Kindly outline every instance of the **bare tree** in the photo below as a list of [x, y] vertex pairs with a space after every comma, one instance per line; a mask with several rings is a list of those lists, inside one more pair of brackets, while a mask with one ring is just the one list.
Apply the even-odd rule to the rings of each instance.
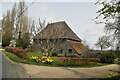
[[39, 25], [36, 25], [34, 19], [32, 22], [30, 29], [31, 36], [32, 38], [38, 34], [38, 33], [44, 29], [47, 24], [46, 20], [45, 18], [42, 22], [41, 20], [40, 17], [38, 21]]
[[101, 52], [104, 48], [105, 49], [111, 46], [111, 43], [109, 41], [109, 37], [107, 36], [103, 36], [99, 38], [97, 43], [95, 44], [96, 46], [101, 48]]
[[33, 44], [33, 39], [39, 32], [43, 30], [46, 25], [46, 21], [45, 18], [42, 22], [40, 19], [40, 17], [38, 21], [39, 25], [36, 24], [34, 20], [30, 20], [32, 21], [32, 24], [29, 25], [29, 29], [30, 37], [30, 43]]
[[106, 24], [105, 28], [105, 32], [110, 36], [111, 36], [111, 38], [116, 46], [115, 45], [116, 49], [116, 50], [120, 50], [120, 19], [117, 19], [116, 21], [112, 23], [112, 22]]
[[[116, 45], [116, 50], [119, 50], [120, 52], [120, 0], [98, 0], [96, 3], [96, 4], [101, 5], [102, 5], [102, 8], [96, 12], [99, 14], [96, 18], [97, 19], [101, 16], [102, 18], [103, 16], [103, 18], [102, 22], [99, 23], [105, 23], [106, 26], [105, 29], [107, 33], [111, 34], [113, 34], [109, 36], [111, 37], [112, 36], [114, 42], [116, 42], [115, 47]], [[98, 21], [97, 22], [98, 24]]]
[[[53, 35], [52, 33], [50, 37], [49, 35], [49, 38], [44, 39], [42, 38], [37, 40], [38, 45], [39, 43], [39, 48], [40, 48], [43, 54], [43, 55], [50, 56], [51, 56], [51, 52], [52, 54], [54, 50], [59, 50], [60, 46], [60, 44], [62, 40], [61, 38], [57, 38], [56, 36], [59, 36], [57, 34]], [[53, 29], [53, 31], [54, 31], [54, 30]]]
[[87, 42], [86, 40], [82, 40], [82, 42], [85, 46], [88, 50], [90, 47]]

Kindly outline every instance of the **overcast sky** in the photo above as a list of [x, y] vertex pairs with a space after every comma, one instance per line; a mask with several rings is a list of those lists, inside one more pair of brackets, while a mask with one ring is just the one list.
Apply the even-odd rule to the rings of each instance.
[[[37, 18], [45, 19], [45, 17], [47, 21], [50, 22], [66, 21], [66, 22], [69, 26], [82, 40], [86, 40], [88, 44], [89, 46], [90, 44], [90, 48], [95, 49], [97, 48], [94, 45], [97, 41], [99, 37], [104, 35], [104, 25], [100, 24], [96, 24], [92, 19], [93, 19], [97, 16], [96, 12], [100, 7], [95, 5], [95, 0], [92, 1], [92, 2], [89, 0], [89, 3], [88, 0], [84, 1], [86, 0], [82, 1], [82, 0], [78, 2], [79, 1], [75, 2], [71, 2], [67, 0], [66, 2], [62, 1], [63, 2], [54, 2], [55, 1], [53, 0], [53, 2], [48, 2], [49, 1], [44, 2], [36, 1], [28, 10], [28, 15], [33, 19], [37, 21], [39, 19]], [[15, 1], [10, 2], [6, 1], [2, 2], [2, 9], [0, 5], [0, 7], [2, 10], [2, 15], [0, 13], [0, 16], [1, 16], [5, 13], [6, 13], [7, 10], [12, 8], [13, 5]], [[31, 2], [27, 2], [26, 5], [27, 6], [29, 6]], [[1, 19], [3, 19], [1, 18], [3, 17], [0, 17]], [[17, 1], [19, 0], [15, 0]]]

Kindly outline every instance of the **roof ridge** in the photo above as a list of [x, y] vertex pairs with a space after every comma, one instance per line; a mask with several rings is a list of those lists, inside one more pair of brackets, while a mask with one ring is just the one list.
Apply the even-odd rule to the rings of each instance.
[[66, 23], [66, 21], [56, 21], [58, 22], [53, 22], [48, 24], [48, 25], [53, 24], [62, 23]]

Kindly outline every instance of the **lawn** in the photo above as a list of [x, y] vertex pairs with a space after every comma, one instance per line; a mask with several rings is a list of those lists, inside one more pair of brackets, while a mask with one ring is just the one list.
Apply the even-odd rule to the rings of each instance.
[[107, 65], [109, 64], [101, 63], [96, 63], [93, 65], [89, 65], [75, 66], [62, 66], [58, 65], [60, 64], [60, 61], [58, 57], [56, 56], [51, 58], [54, 60], [52, 64], [48, 64], [38, 63], [34, 61], [31, 60], [30, 57], [35, 56], [39, 57], [40, 59], [42, 56], [43, 55], [37, 52], [28, 52], [27, 55], [28, 59], [26, 60], [24, 60], [17, 56], [9, 52], [3, 51], [4, 54], [9, 57], [12, 61], [20, 63], [29, 64], [38, 65], [43, 66], [47, 66], [60, 67], [94, 67]]
[[[47, 66], [56, 66], [56, 68], [59, 64], [59, 60], [58, 57], [53, 57], [51, 58], [55, 61], [51, 64], [53, 65], [48, 64], [44, 64], [38, 63], [31, 61], [30, 60], [30, 64], [33, 63], [34, 64]], [[27, 55], [29, 58], [33, 56], [36, 56], [40, 58], [42, 57], [42, 54], [41, 54], [37, 52], [28, 52]]]
[[4, 48], [0, 47], [0, 50], [4, 50]]
[[26, 60], [22, 59], [19, 57], [9, 52], [3, 51], [4, 54], [9, 57], [12, 61], [20, 63], [29, 64], [39, 65], [46, 66], [56, 66], [56, 68], [59, 64], [59, 59], [57, 57], [53, 57], [51, 58], [55, 61], [51, 64], [44, 64], [35, 62], [30, 60], [30, 57], [35, 56], [39, 57], [40, 58], [43, 56], [39, 53], [35, 52], [28, 52], [27, 55], [28, 59]]

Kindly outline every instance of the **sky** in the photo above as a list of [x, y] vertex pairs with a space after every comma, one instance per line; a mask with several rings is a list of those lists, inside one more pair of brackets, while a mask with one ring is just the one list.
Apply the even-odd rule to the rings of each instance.
[[[39, 18], [43, 20], [44, 19], [45, 19], [49, 22], [53, 22], [66, 21], [66, 22], [72, 30], [76, 33], [78, 37], [84, 41], [85, 39], [87, 43], [92, 49], [97, 49], [94, 44], [97, 42], [98, 38], [104, 35], [104, 25], [102, 24], [97, 24], [92, 20], [99, 14], [96, 14], [97, 10], [101, 9], [100, 8], [99, 6], [95, 5], [95, 0], [92, 1], [88, 0], [84, 0], [79, 1], [75, 0], [74, 2], [69, 0], [66, 0], [62, 1], [58, 0], [59, 2], [53, 0], [50, 2], [46, 0], [46, 2], [38, 1], [36, 1], [33, 5], [29, 7], [28, 12], [29, 17], [36, 21], [37, 22]], [[0, 12], [2, 9], [2, 14], [0, 14], [0, 19], [2, 19], [2, 15], [5, 14], [8, 9], [11, 9], [14, 3], [14, 2], [18, 2], [20, 0], [7, 1], [7, 0], [2, 2], [2, 6], [0, 6]], [[31, 2], [26, 2], [26, 6], [29, 6], [31, 4], [32, 0], [29, 1]]]

